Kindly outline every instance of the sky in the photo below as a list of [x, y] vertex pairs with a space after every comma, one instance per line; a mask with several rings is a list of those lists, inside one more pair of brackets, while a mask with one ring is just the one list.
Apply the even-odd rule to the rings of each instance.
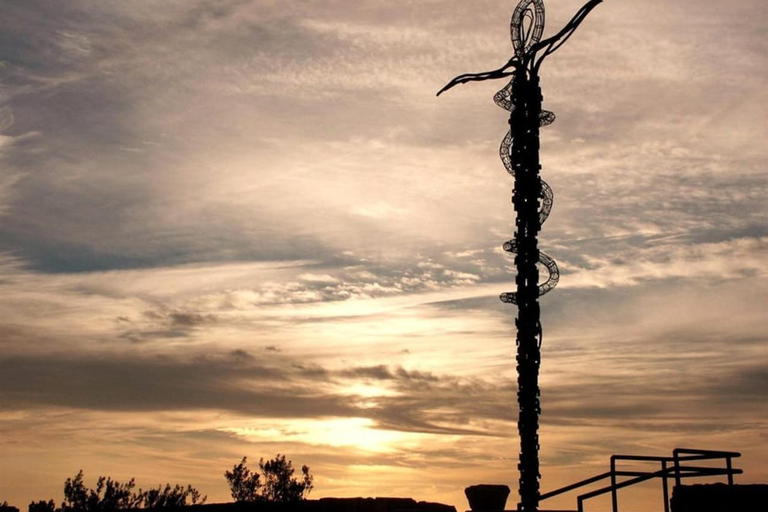
[[[517, 440], [514, 356], [514, 309], [497, 300], [514, 282], [513, 260], [500, 247], [513, 234], [512, 183], [497, 156], [508, 114], [491, 101], [501, 82], [462, 85], [436, 99], [435, 94], [454, 75], [497, 68], [510, 58], [509, 19], [516, 2], [479, 0], [135, 0], [130, 2], [1, 0], [0, 34], [0, 498], [24, 510], [32, 499], [62, 499], [63, 481], [83, 469], [87, 485], [103, 474], [146, 487], [168, 482], [195, 485], [214, 503], [231, 499], [222, 473], [247, 456], [252, 463], [282, 453], [315, 474], [314, 496], [405, 496], [468, 508], [462, 488], [479, 483], [507, 483], [516, 493]], [[559, 263], [560, 286], [541, 300], [543, 331], [541, 450], [543, 491], [606, 471], [611, 453], [670, 455], [675, 446], [742, 451], [740, 483], [768, 482], [768, 410], [766, 161], [768, 57], [765, 2], [754, 0], [606, 0], [541, 68], [544, 105], [558, 121], [541, 131], [542, 176], [555, 191], [554, 208], [540, 235], [540, 247]], [[559, 30], [581, 5], [580, 0], [548, 0], [545, 36]], [[644, 510], [660, 509], [659, 483], [619, 494], [622, 503]], [[573, 496], [548, 507], [576, 505]]]

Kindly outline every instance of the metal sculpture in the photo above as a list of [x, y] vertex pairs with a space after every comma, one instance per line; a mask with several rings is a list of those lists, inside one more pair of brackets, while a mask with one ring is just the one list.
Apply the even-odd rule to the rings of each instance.
[[[554, 260], [538, 250], [538, 234], [552, 207], [553, 195], [551, 188], [540, 178], [539, 147], [539, 128], [550, 124], [556, 119], [554, 114], [541, 108], [542, 97], [538, 73], [543, 60], [566, 42], [585, 18], [603, 0], [589, 0], [557, 34], [542, 41], [545, 17], [543, 0], [521, 0], [513, 12], [509, 29], [515, 55], [502, 67], [494, 71], [456, 76], [437, 95], [459, 84], [469, 82], [511, 77], [509, 83], [494, 96], [495, 103], [510, 112], [510, 128], [500, 145], [500, 156], [505, 168], [514, 178], [512, 202], [517, 213], [515, 237], [502, 245], [505, 251], [515, 254], [517, 291], [501, 293], [500, 298], [503, 302], [517, 305], [517, 356], [520, 451], [518, 468], [520, 473], [518, 510], [528, 512], [538, 510], [539, 496], [539, 437], [540, 393], [538, 382], [541, 352], [542, 333], [538, 298], [553, 289], [559, 281], [559, 271]], [[540, 286], [537, 263], [544, 265], [549, 273], [548, 279]]]

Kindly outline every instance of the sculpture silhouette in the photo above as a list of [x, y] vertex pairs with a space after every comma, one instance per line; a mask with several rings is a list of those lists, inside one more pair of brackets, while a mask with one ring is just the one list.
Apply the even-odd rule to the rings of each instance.
[[[501, 293], [500, 298], [503, 302], [517, 305], [516, 329], [519, 416], [518, 427], [520, 438], [519, 477], [520, 511], [537, 511], [540, 494], [539, 487], [538, 431], [540, 410], [538, 378], [540, 365], [542, 333], [538, 298], [555, 287], [559, 279], [559, 271], [553, 259], [538, 250], [538, 234], [552, 207], [553, 195], [551, 188], [540, 179], [539, 146], [539, 128], [552, 123], [555, 118], [554, 114], [541, 108], [542, 97], [538, 73], [544, 59], [563, 45], [587, 16], [603, 0], [589, 0], [557, 34], [542, 41], [545, 17], [543, 0], [521, 0], [513, 12], [510, 24], [510, 32], [514, 54], [503, 67], [492, 71], [457, 76], [438, 92], [438, 96], [456, 85], [468, 82], [511, 77], [510, 82], [494, 96], [494, 102], [510, 112], [510, 127], [501, 144], [500, 155], [505, 168], [515, 178], [512, 202], [517, 213], [515, 237], [503, 244], [504, 250], [515, 254], [517, 291]], [[548, 268], [549, 277], [543, 284], [539, 285], [537, 262]]]

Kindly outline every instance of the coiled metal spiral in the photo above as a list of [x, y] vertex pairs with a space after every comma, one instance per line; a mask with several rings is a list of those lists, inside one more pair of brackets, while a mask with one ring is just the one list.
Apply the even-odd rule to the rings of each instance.
[[[511, 22], [511, 36], [516, 55], [520, 56], [525, 54], [540, 38], [543, 30], [544, 19], [543, 2], [539, 0], [522, 0], [513, 14]], [[549, 275], [547, 280], [542, 284], [538, 286], [539, 296], [546, 294], [554, 288], [559, 281], [559, 269], [554, 260], [549, 256], [540, 251], [538, 261], [547, 268]], [[551, 211], [553, 203], [553, 192], [551, 188], [545, 181], [541, 180], [541, 185], [539, 217], [540, 224], [544, 223]], [[513, 137], [511, 127], [503, 139], [499, 149], [500, 157], [507, 172], [514, 177], [515, 171], [511, 155]], [[510, 112], [514, 109], [513, 98], [514, 77], [506, 86], [494, 95], [494, 102], [500, 107]], [[555, 114], [550, 111], [542, 110], [540, 114], [539, 123], [541, 127], [549, 125], [555, 120]], [[505, 292], [500, 295], [500, 299], [506, 303], [517, 304], [516, 292]], [[517, 242], [513, 239], [504, 243], [503, 248], [506, 252], [517, 253]], [[526, 29], [526, 17], [533, 20]], [[530, 8], [531, 3], [535, 5], [532, 13]]]

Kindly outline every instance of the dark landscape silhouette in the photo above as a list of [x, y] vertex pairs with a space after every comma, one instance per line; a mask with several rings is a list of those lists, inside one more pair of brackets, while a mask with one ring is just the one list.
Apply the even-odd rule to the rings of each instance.
[[[308, 496], [313, 487], [313, 478], [307, 466], [302, 466], [300, 478], [295, 477], [292, 462], [279, 453], [274, 459], [259, 462], [259, 470], [250, 470], [246, 457], [224, 473], [234, 503], [205, 504], [207, 497], [191, 485], [168, 484], [147, 490], [135, 490], [135, 478], [123, 483], [106, 476], [99, 476], [95, 488], [89, 488], [85, 483], [82, 470], [72, 478], [67, 478], [63, 486], [64, 499], [58, 507], [54, 499], [34, 501], [29, 504], [26, 512], [106, 512], [168, 510], [182, 508], [194, 512], [455, 512], [455, 507], [438, 503], [420, 502], [410, 498], [324, 498], [309, 501]], [[609, 471], [541, 495], [540, 502], [565, 493], [578, 493], [575, 509], [550, 512], [584, 512], [590, 499], [610, 493], [613, 512], [622, 510], [619, 504], [620, 490], [644, 482], [660, 480], [665, 512], [763, 512], [768, 501], [768, 485], [736, 485], [733, 476], [744, 473], [732, 464], [741, 454], [734, 452], [718, 452], [705, 450], [675, 449], [671, 456], [615, 455], [611, 458]], [[480, 484], [467, 487], [465, 491], [472, 512], [499, 512], [504, 510], [510, 491], [507, 485]], [[724, 476], [727, 483], [703, 484], [686, 484], [689, 479]], [[646, 463], [657, 468], [641, 471], [635, 468], [625, 469], [622, 464], [636, 462]], [[21, 512], [19, 508], [2, 501], [0, 512]], [[609, 485], [585, 491], [606, 480]]]

